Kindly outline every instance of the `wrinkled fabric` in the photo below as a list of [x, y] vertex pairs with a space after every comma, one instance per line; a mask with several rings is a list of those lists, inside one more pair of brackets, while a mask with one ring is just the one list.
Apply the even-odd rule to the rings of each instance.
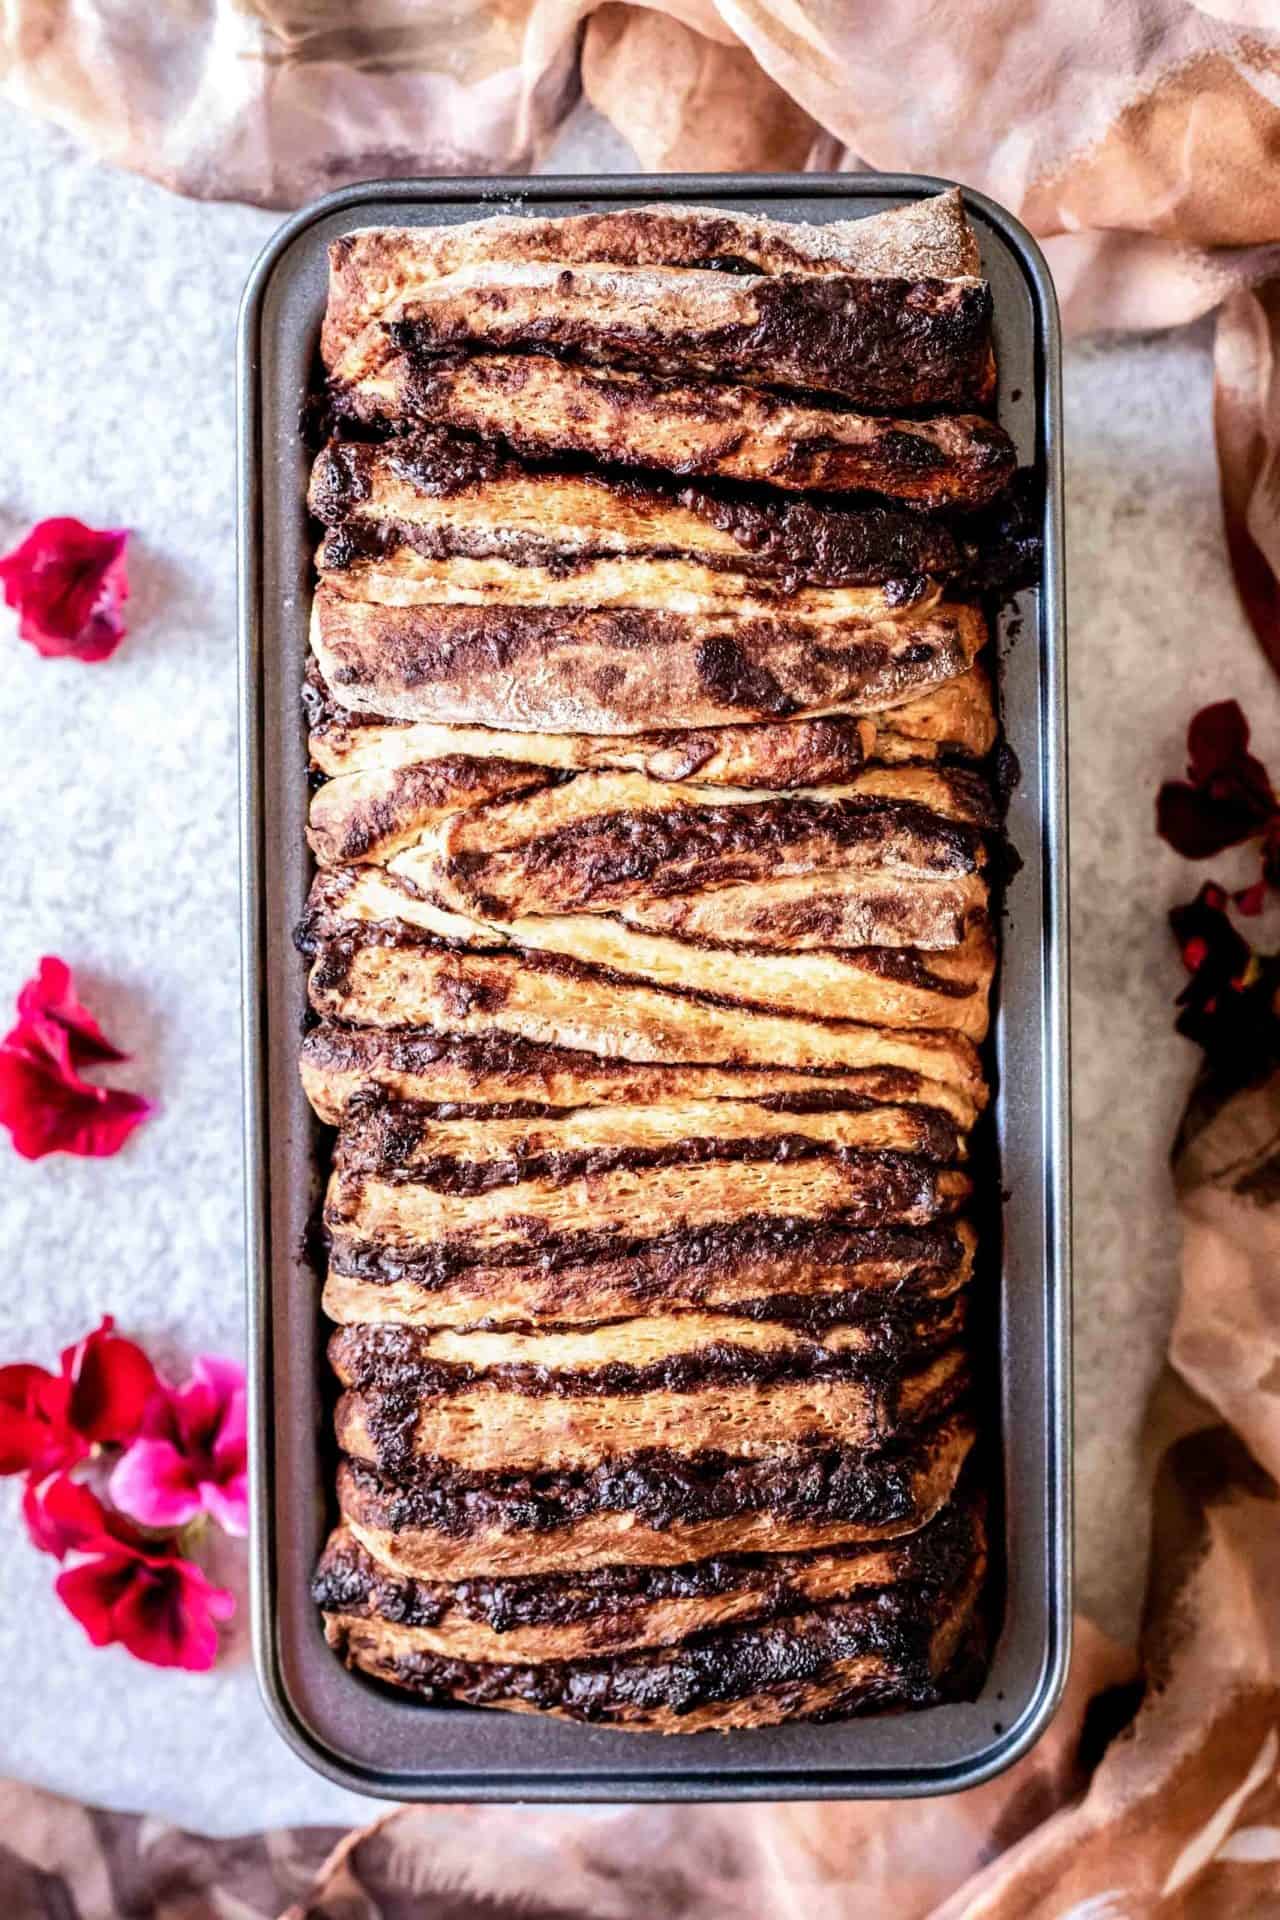
[[595, 1808], [396, 1807], [349, 1835], [315, 1829], [213, 1841], [134, 1816], [91, 1811], [24, 1785], [0, 1785], [0, 1913], [105, 1920], [161, 1911], [192, 1920], [401, 1920], [420, 1912], [441, 1920], [781, 1920], [1191, 1920], [1241, 1920], [1280, 1909], [1280, 1076], [1223, 1101], [1202, 1081], [1181, 1126], [1173, 1171], [1185, 1240], [1180, 1299], [1165, 1373], [1149, 1412], [1147, 1440], [1156, 1469], [1151, 1569], [1138, 1657], [1079, 1620], [1066, 1698], [1044, 1739], [1010, 1771], [972, 1793], [918, 1802]]
[[665, 0], [652, 8], [581, 0], [191, 0], [140, 9], [129, 0], [8, 0], [0, 20], [0, 94], [71, 129], [101, 158], [146, 174], [178, 192], [286, 208], [351, 181], [412, 175], [521, 173], [536, 167], [583, 92], [655, 171], [885, 170], [936, 173], [994, 196], [1044, 241], [1069, 328], [1168, 326], [1220, 308], [1217, 424], [1229, 549], [1243, 604], [1270, 658], [1280, 658], [1280, 495], [1272, 370], [1280, 257], [1280, 10], [1262, 0], [866, 0]]
[[883, 0], [672, 0], [653, 8], [575, 0], [356, 0], [188, 0], [185, 6], [138, 9], [127, 0], [8, 0], [0, 48], [0, 85], [12, 99], [73, 129], [103, 158], [148, 174], [180, 192], [288, 207], [346, 182], [385, 175], [523, 171], [537, 164], [582, 90], [632, 144], [646, 170], [872, 169], [937, 173], [992, 194], [1052, 246], [1070, 317], [1083, 326], [1171, 324], [1216, 306], [1230, 290], [1280, 270], [1280, 199], [1274, 190], [1280, 143], [1280, 18], [1259, 0], [1081, 0], [1067, 8], [1047, 0]]

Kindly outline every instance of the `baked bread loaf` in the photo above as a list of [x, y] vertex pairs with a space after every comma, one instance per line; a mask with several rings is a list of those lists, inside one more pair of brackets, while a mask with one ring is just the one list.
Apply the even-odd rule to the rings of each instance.
[[306, 699], [315, 784], [308, 828], [317, 872], [298, 942], [312, 964], [302, 1083], [335, 1141], [324, 1214], [338, 1466], [336, 1519], [313, 1585], [330, 1643], [352, 1667], [431, 1702], [551, 1713], [626, 1729], [687, 1733], [931, 1704], [965, 1686], [981, 1654], [988, 1547], [974, 1387], [970, 1134], [988, 1098], [982, 1055], [996, 954], [991, 894], [1000, 819], [983, 767], [998, 733], [976, 561], [1016, 461], [994, 419], [990, 296], [958, 193], [861, 221], [802, 226], [690, 207], [355, 233], [335, 242], [322, 347], [333, 436], [315, 461], [308, 500], [320, 532]]

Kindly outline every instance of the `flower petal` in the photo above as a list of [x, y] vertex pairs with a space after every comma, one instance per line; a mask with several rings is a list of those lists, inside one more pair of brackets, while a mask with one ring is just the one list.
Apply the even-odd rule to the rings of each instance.
[[42, 1477], [74, 1462], [88, 1450], [80, 1437], [72, 1432], [67, 1419], [68, 1389], [65, 1382], [39, 1366], [20, 1364], [0, 1368], [0, 1475], [30, 1471]]
[[214, 1447], [214, 1463], [220, 1479], [225, 1479], [226, 1475], [243, 1467], [247, 1458], [247, 1427], [246, 1394], [243, 1387], [234, 1393], [226, 1406]]
[[[0, 1124], [10, 1131], [15, 1149], [23, 1158], [36, 1159], [58, 1150], [87, 1157], [108, 1157], [115, 1154], [153, 1110], [150, 1102], [135, 1093], [93, 1085], [82, 1080], [70, 1067], [37, 1046], [15, 1043], [13, 1035], [0, 1046]], [[24, 1035], [35, 1034], [36, 1027], [17, 1029]]]
[[77, 998], [71, 969], [57, 956], [43, 956], [39, 962], [37, 974], [21, 988], [17, 1003], [19, 1026], [43, 1020], [52, 1020], [68, 1034], [71, 1064], [76, 1067], [123, 1062], [128, 1056], [107, 1040], [98, 1023]]
[[1217, 1088], [1226, 1089], [1257, 1083], [1280, 1065], [1280, 1019], [1276, 1014], [1280, 987], [1280, 956], [1257, 955], [1228, 916], [1228, 895], [1221, 887], [1209, 882], [1193, 902], [1172, 910], [1170, 921], [1190, 977], [1178, 999], [1177, 1031], [1204, 1048], [1207, 1068]]
[[61, 1572], [55, 1583], [55, 1592], [83, 1628], [94, 1646], [106, 1646], [118, 1640], [115, 1610], [137, 1575], [138, 1556], [125, 1551], [108, 1553]]
[[92, 1444], [124, 1444], [138, 1432], [156, 1382], [155, 1369], [145, 1352], [133, 1342], [114, 1333], [114, 1318], [105, 1314], [98, 1328], [61, 1354], [62, 1375], [71, 1385], [68, 1419], [73, 1428]]
[[141, 1438], [134, 1441], [114, 1467], [107, 1488], [114, 1504], [144, 1527], [163, 1530], [180, 1528], [202, 1511], [202, 1496], [185, 1458], [172, 1443], [162, 1439]]
[[109, 1540], [108, 1517], [101, 1503], [89, 1487], [62, 1473], [43, 1481], [30, 1480], [24, 1492], [22, 1509], [29, 1536], [37, 1549], [63, 1559], [69, 1551], [86, 1551]]
[[176, 1558], [148, 1562], [117, 1602], [112, 1613], [117, 1638], [135, 1658], [154, 1665], [196, 1671], [208, 1670], [215, 1663], [218, 1647], [217, 1622], [229, 1619], [235, 1611], [235, 1598], [229, 1591], [214, 1586], [194, 1563]]
[[191, 1378], [209, 1387], [220, 1402], [229, 1402], [237, 1393], [243, 1395], [246, 1383], [245, 1370], [240, 1363], [227, 1357], [207, 1353], [195, 1356], [191, 1364]]
[[219, 1482], [204, 1482], [200, 1490], [204, 1509], [230, 1536], [241, 1537], [247, 1535], [249, 1527], [249, 1501], [247, 1471], [242, 1470]]
[[1249, 755], [1250, 727], [1241, 707], [1234, 699], [1208, 705], [1199, 710], [1189, 723], [1187, 736], [1188, 778], [1195, 786], [1205, 785], [1218, 774], [1231, 772], [1247, 761], [1260, 770], [1269, 792], [1269, 783], [1259, 763]]
[[72, 656], [91, 662], [103, 660], [115, 651], [127, 630], [121, 609], [129, 594], [125, 554], [129, 534], [124, 530], [96, 530], [73, 518], [61, 517], [41, 521], [18, 547], [0, 559], [0, 579], [6, 603], [19, 611], [19, 635], [45, 657]]
[[1164, 783], [1157, 796], [1157, 831], [1175, 850], [1187, 857], [1201, 860], [1264, 832], [1275, 817], [1278, 802], [1265, 767], [1248, 751], [1249, 725], [1237, 702], [1226, 701], [1204, 708], [1193, 717], [1188, 730], [1188, 780]]

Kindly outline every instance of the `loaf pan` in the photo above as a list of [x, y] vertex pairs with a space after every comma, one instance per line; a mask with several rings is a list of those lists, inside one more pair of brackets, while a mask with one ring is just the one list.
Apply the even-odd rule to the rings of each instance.
[[254, 1637], [261, 1688], [281, 1734], [306, 1760], [343, 1786], [390, 1798], [572, 1801], [872, 1797], [937, 1794], [985, 1781], [1029, 1748], [1050, 1719], [1064, 1684], [1070, 1629], [1069, 1201], [1065, 661], [1058, 316], [1052, 284], [1040, 251], [1017, 221], [980, 194], [965, 194], [994, 297], [1000, 419], [1044, 483], [1044, 580], [1000, 613], [995, 642], [1005, 733], [1021, 771], [1009, 804], [1009, 834], [1022, 862], [1008, 889], [990, 1055], [996, 1097], [979, 1161], [987, 1193], [984, 1329], [991, 1357], [986, 1415], [1004, 1546], [994, 1599], [999, 1627], [989, 1671], [977, 1700], [877, 1718], [664, 1738], [467, 1708], [431, 1709], [346, 1671], [325, 1643], [307, 1585], [328, 1524], [333, 1462], [318, 1276], [308, 1241], [329, 1147], [300, 1090], [295, 1059], [306, 1016], [305, 969], [290, 940], [309, 886], [307, 752], [300, 697], [313, 566], [304, 497], [310, 460], [299, 421], [315, 379], [330, 241], [360, 225], [444, 225], [498, 212], [568, 214], [658, 201], [693, 202], [815, 223], [876, 212], [934, 193], [950, 183], [918, 176], [849, 176], [687, 176], [378, 182], [334, 193], [285, 223], [254, 268], [243, 302], [238, 339], [239, 512], [244, 1045]]

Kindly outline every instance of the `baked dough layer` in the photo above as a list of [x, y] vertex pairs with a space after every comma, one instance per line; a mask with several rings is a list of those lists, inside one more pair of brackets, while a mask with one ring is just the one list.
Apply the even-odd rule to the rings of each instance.
[[997, 742], [985, 616], [974, 589], [1015, 450], [983, 410], [994, 392], [990, 296], [958, 194], [865, 221], [807, 228], [696, 207], [356, 233], [334, 243], [323, 342], [333, 437], [315, 460], [309, 503], [322, 528], [305, 695], [315, 781], [308, 830], [318, 869], [297, 943], [312, 958], [302, 1080], [317, 1115], [338, 1130], [323, 1211], [341, 1513], [313, 1589], [331, 1645], [350, 1666], [421, 1698], [673, 1733], [927, 1704], [964, 1685], [963, 1660], [980, 1641], [987, 1521], [970, 1462], [978, 1435], [969, 1287], [978, 1263], [968, 1139], [988, 1096], [980, 1053], [996, 959], [1000, 815], [980, 762]]
[[336, 389], [338, 416], [363, 424], [396, 421], [405, 429], [446, 424], [504, 444], [528, 460], [587, 457], [646, 472], [657, 468], [679, 476], [771, 486], [785, 493], [870, 491], [928, 508], [981, 508], [999, 496], [1013, 475], [1017, 455], [1006, 433], [982, 415], [965, 413], [909, 418], [852, 412], [733, 383], [681, 384], [632, 371], [582, 366], [532, 353], [434, 361], [394, 352], [374, 371]]

